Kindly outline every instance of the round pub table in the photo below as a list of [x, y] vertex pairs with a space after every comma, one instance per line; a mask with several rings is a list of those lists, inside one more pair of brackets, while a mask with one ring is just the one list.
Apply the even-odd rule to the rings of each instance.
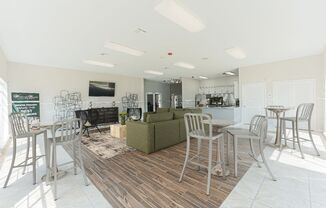
[[277, 125], [276, 128], [276, 133], [274, 145], [275, 144], [276, 146], [280, 146], [281, 142], [281, 126], [280, 122], [281, 114], [287, 111], [293, 109], [290, 107], [267, 107], [264, 109], [271, 111], [275, 114], [276, 118]]

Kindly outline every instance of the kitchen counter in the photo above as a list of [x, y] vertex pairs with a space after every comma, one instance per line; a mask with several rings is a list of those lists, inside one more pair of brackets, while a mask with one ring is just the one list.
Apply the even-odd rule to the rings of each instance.
[[240, 122], [241, 120], [241, 108], [239, 107], [234, 106], [224, 107], [206, 106], [208, 107], [201, 107], [201, 108], [204, 114], [205, 113], [211, 114], [213, 119], [218, 119], [227, 120], [235, 122]]
[[213, 108], [222, 109], [234, 109], [239, 108], [241, 107], [233, 106], [208, 106], [204, 107], [199, 107], [202, 109], [207, 109], [212, 108], [215, 109]]

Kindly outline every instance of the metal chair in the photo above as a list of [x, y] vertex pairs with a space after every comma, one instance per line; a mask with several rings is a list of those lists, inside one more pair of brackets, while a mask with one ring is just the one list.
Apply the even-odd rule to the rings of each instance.
[[[48, 139], [47, 151], [49, 158], [52, 150], [52, 168], [48, 162], [47, 165], [47, 170], [46, 179], [47, 185], [49, 182], [49, 177], [53, 175], [54, 179], [54, 197], [57, 201], [57, 175], [58, 171], [57, 170], [59, 166], [68, 165], [66, 164], [73, 163], [74, 165], [74, 174], [77, 175], [77, 159], [76, 148], [78, 148], [78, 155], [79, 163], [83, 176], [86, 187], [88, 185], [88, 181], [86, 177], [81, 152], [81, 137], [82, 125], [80, 125], [81, 120], [76, 118], [72, 119], [60, 121], [53, 124], [51, 132], [53, 137]], [[72, 146], [73, 156], [73, 161], [69, 162], [59, 165], [57, 163], [57, 153], [56, 149], [57, 145], [69, 144], [69, 142]], [[49, 161], [49, 159], [46, 160]]]
[[[197, 165], [199, 169], [200, 167], [207, 168], [208, 172], [207, 187], [206, 194], [209, 195], [210, 191], [211, 176], [212, 166], [212, 149], [213, 141], [218, 141], [218, 142], [222, 141], [222, 144], [216, 143], [220, 148], [219, 152], [220, 154], [221, 161], [216, 160], [216, 164], [221, 163], [222, 165], [222, 173], [224, 177], [225, 175], [224, 152], [224, 142], [223, 138], [224, 138], [222, 133], [216, 134], [218, 135], [213, 135], [212, 130], [212, 123], [208, 124], [208, 130], [202, 122], [204, 120], [210, 121], [211, 117], [206, 114], [201, 114], [185, 113], [184, 117], [186, 129], [187, 140], [186, 155], [182, 171], [180, 177], [179, 182], [182, 181], [185, 169], [188, 163], [191, 163]], [[208, 149], [208, 164], [207, 166], [200, 164], [201, 156], [200, 157], [201, 151], [201, 140], [208, 140], [209, 144]], [[197, 139], [197, 154], [189, 159], [190, 147], [190, 138]], [[193, 162], [194, 159], [197, 159], [197, 162]]]
[[[36, 153], [36, 137], [41, 134], [44, 134], [45, 139], [47, 138], [47, 134], [46, 130], [33, 130], [31, 131], [29, 126], [28, 121], [26, 114], [18, 112], [19, 113], [12, 113], [9, 115], [9, 119], [12, 132], [13, 150], [13, 155], [11, 165], [5, 183], [3, 187], [6, 188], [8, 184], [13, 168], [24, 167], [23, 172], [25, 175], [26, 167], [32, 165], [33, 169], [33, 185], [36, 184], [36, 161], [44, 155], [37, 156]], [[22, 138], [27, 138], [27, 142], [26, 155], [25, 160], [17, 165], [15, 165], [16, 156], [17, 150], [17, 139], [24, 139]], [[29, 157], [30, 142], [30, 138], [32, 138], [32, 157]], [[33, 162], [29, 163], [28, 162], [31, 158]]]
[[81, 120], [80, 126], [81, 124], [83, 129], [84, 129], [82, 133], [83, 134], [85, 134], [86, 131], [87, 133], [88, 138], [89, 136], [89, 132], [88, 128], [90, 128], [90, 125], [88, 121], [87, 111], [83, 110], [79, 110], [75, 111], [75, 114], [76, 118], [82, 119]]
[[[304, 155], [301, 147], [300, 140], [313, 142], [312, 143], [314, 149], [315, 149], [317, 156], [321, 156], [320, 155], [316, 146], [313, 140], [312, 134], [311, 131], [311, 119], [314, 106], [314, 103], [303, 103], [298, 106], [296, 112], [296, 116], [294, 117], [287, 117], [281, 118], [281, 122], [283, 122], [282, 129], [284, 137], [280, 139], [284, 139], [286, 143], [288, 139], [289, 140], [286, 136], [286, 122], [291, 122], [292, 130], [292, 134], [293, 138], [292, 139], [293, 145], [293, 149], [295, 149], [295, 143], [298, 143], [299, 151], [300, 149], [301, 156], [304, 160]], [[306, 122], [308, 125], [308, 129], [307, 129], [309, 136], [310, 139], [301, 138], [299, 135], [299, 123], [303, 123], [301, 122]], [[295, 141], [295, 137], [296, 139], [298, 141]]]
[[82, 134], [86, 134], [84, 133], [87, 132], [87, 136], [89, 136], [89, 129], [95, 127], [101, 134], [101, 130], [98, 128], [98, 124], [97, 123], [99, 119], [99, 113], [97, 109], [90, 109], [86, 110], [76, 110], [75, 113], [76, 118], [80, 118], [81, 119], [81, 123], [83, 127], [84, 130], [83, 130]]
[[253, 143], [252, 145], [253, 140], [258, 140], [259, 142], [259, 146], [260, 154], [264, 164], [265, 164], [267, 170], [273, 180], [275, 181], [276, 179], [271, 171], [269, 167], [266, 159], [264, 155], [263, 148], [264, 139], [267, 137], [267, 132], [268, 122], [266, 116], [256, 115], [251, 120], [250, 124], [249, 129], [231, 128], [225, 128], [225, 130], [227, 134], [227, 136], [231, 135], [233, 138], [233, 142], [234, 164], [234, 174], [236, 178], [238, 175], [237, 171], [238, 157], [238, 151], [237, 149], [238, 139], [248, 139], [252, 156], [258, 163], [259, 168], [261, 166], [260, 165], [256, 155], [253, 148]]

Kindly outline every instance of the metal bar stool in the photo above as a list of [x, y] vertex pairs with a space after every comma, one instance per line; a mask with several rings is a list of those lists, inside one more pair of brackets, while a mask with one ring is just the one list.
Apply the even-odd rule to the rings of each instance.
[[[23, 174], [25, 174], [26, 168], [26, 166], [28, 166], [32, 165], [33, 169], [33, 185], [36, 184], [36, 161], [44, 155], [37, 156], [36, 153], [36, 137], [39, 135], [44, 134], [45, 141], [47, 138], [47, 134], [46, 130], [30, 130], [27, 117], [26, 114], [18, 112], [19, 113], [12, 113], [9, 115], [9, 119], [12, 132], [13, 146], [13, 155], [11, 165], [7, 178], [3, 187], [6, 188], [8, 184], [13, 168], [15, 168], [24, 167]], [[26, 155], [25, 160], [17, 165], [15, 165], [16, 156], [17, 150], [17, 139], [21, 139], [23, 138], [27, 138], [27, 144]], [[32, 157], [29, 157], [30, 142], [30, 138], [32, 138]], [[31, 163], [27, 163], [29, 159], [33, 159]]]
[[276, 179], [270, 169], [266, 159], [264, 155], [263, 149], [263, 145], [264, 141], [267, 136], [267, 132], [268, 124], [266, 116], [256, 115], [251, 120], [250, 124], [249, 129], [231, 128], [224, 128], [227, 133], [227, 134], [232, 136], [233, 140], [234, 165], [234, 174], [236, 178], [238, 176], [237, 172], [238, 154], [237, 143], [238, 145], [238, 139], [248, 139], [252, 156], [258, 163], [258, 166], [261, 167], [258, 160], [253, 148], [253, 143], [252, 145], [253, 140], [258, 140], [259, 142], [259, 148], [262, 161], [265, 165], [268, 172], [273, 180], [276, 181]]
[[[206, 194], [209, 195], [210, 191], [211, 176], [212, 168], [212, 149], [213, 141], [218, 141], [217, 145], [220, 149], [219, 151], [221, 160], [219, 163], [217, 157], [216, 164], [222, 164], [222, 171], [223, 177], [225, 176], [224, 153], [224, 142], [223, 138], [224, 138], [222, 133], [216, 134], [218, 135], [213, 135], [212, 128], [212, 123], [208, 124], [208, 134], [206, 131], [204, 123], [201, 121], [206, 120], [211, 121], [211, 117], [206, 114], [200, 114], [186, 113], [184, 116], [186, 129], [187, 141], [186, 155], [182, 171], [180, 177], [179, 182], [182, 181], [185, 169], [188, 163], [191, 163], [197, 165], [199, 169], [200, 167], [207, 168], [208, 172], [207, 187]], [[201, 140], [208, 140], [209, 144], [208, 151], [208, 165], [206, 166], [200, 163], [201, 158], [200, 154], [201, 154]], [[197, 139], [197, 154], [189, 159], [190, 147], [190, 138]], [[191, 161], [197, 158], [197, 162]], [[218, 142], [222, 141], [221, 146]]]
[[[301, 156], [304, 160], [304, 155], [301, 147], [300, 140], [305, 141], [310, 141], [312, 144], [317, 156], [321, 156], [320, 155], [316, 146], [313, 140], [312, 134], [311, 131], [311, 119], [314, 106], [314, 103], [303, 103], [298, 106], [296, 112], [296, 116], [294, 117], [287, 117], [281, 118], [281, 122], [283, 122], [282, 129], [284, 137], [280, 139], [284, 139], [286, 143], [288, 139], [289, 140], [291, 140], [286, 137], [286, 122], [291, 122], [292, 130], [292, 134], [293, 138], [292, 139], [293, 145], [293, 149], [295, 149], [295, 143], [297, 143], [301, 154]], [[299, 123], [303, 123], [301, 122], [306, 122], [308, 126], [308, 129], [307, 129], [309, 136], [310, 139], [306, 139], [299, 136]]]
[[[47, 160], [47, 168], [46, 181], [48, 185], [50, 176], [54, 176], [54, 199], [57, 200], [57, 187], [58, 167], [69, 164], [69, 163], [73, 163], [74, 167], [74, 174], [77, 175], [77, 156], [78, 158], [80, 167], [84, 180], [86, 186], [88, 185], [88, 181], [85, 173], [82, 156], [81, 151], [81, 139], [82, 133], [81, 135], [82, 130], [81, 119], [74, 118], [74, 119], [59, 121], [53, 124], [51, 132], [52, 132], [52, 137], [48, 139], [47, 148], [46, 146], [47, 157], [50, 157], [52, 154], [52, 167], [50, 167], [49, 158]], [[57, 145], [62, 145], [64, 144], [71, 144], [73, 153], [73, 161], [58, 165], [57, 162]], [[78, 153], [76, 153], [76, 148], [78, 148]]]

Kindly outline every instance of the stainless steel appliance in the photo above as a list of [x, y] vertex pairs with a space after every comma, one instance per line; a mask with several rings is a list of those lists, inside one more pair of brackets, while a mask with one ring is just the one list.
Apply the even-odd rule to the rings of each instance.
[[212, 106], [223, 106], [224, 102], [223, 97], [212, 97], [210, 98], [209, 99], [209, 105]]

